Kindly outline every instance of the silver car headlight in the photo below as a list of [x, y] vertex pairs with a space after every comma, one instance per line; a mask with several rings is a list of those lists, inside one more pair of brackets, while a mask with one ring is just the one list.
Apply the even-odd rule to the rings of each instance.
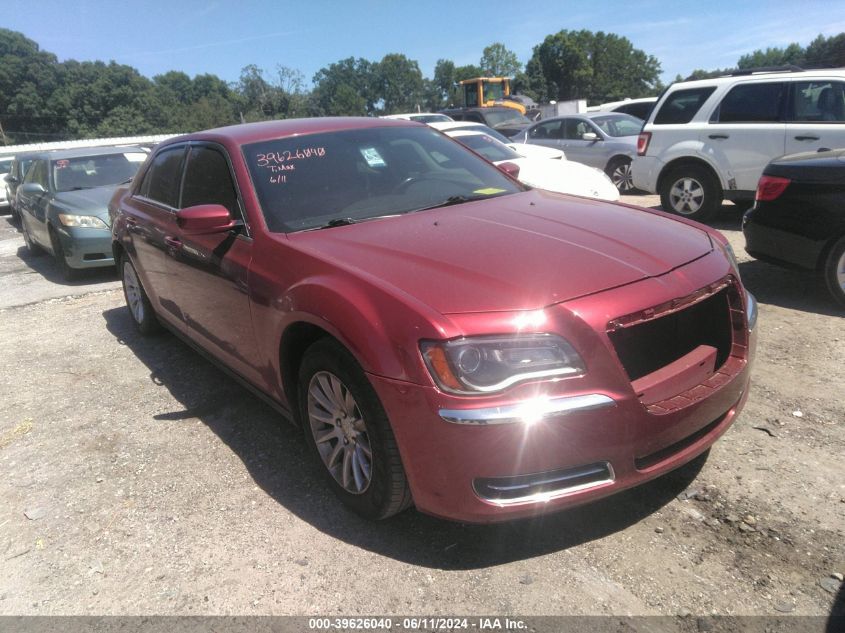
[[520, 381], [580, 375], [586, 370], [583, 360], [569, 343], [561, 337], [550, 334], [524, 334], [524, 335], [468, 337], [446, 341], [423, 341], [420, 345], [423, 358], [428, 369], [438, 386], [445, 391], [458, 394], [477, 394], [498, 392]]
[[63, 226], [70, 227], [88, 228], [109, 229], [108, 225], [102, 220], [95, 216], [59, 213], [58, 217]]

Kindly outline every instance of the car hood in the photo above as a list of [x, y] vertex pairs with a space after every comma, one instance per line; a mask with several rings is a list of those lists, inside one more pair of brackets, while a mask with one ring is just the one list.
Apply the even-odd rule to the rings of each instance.
[[566, 160], [551, 160], [538, 158], [527, 157], [498, 162], [508, 162], [516, 164], [521, 168], [517, 177], [520, 181], [533, 187], [559, 193], [563, 193], [596, 198], [609, 201], [618, 201], [620, 192], [604, 172], [584, 164]]
[[707, 232], [661, 215], [629, 207], [535, 190], [527, 192], [374, 221], [288, 235], [291, 241], [304, 250], [392, 287], [397, 294], [409, 294], [442, 314], [536, 309], [665, 273], [702, 256], [713, 250]]
[[507, 144], [510, 148], [523, 157], [530, 158], [557, 159], [565, 159], [565, 153], [561, 150], [538, 145], [533, 145], [522, 142], [513, 142]]
[[54, 204], [58, 205], [72, 212], [87, 215], [94, 215], [104, 219], [108, 217], [107, 207], [109, 202], [113, 195], [117, 185], [113, 186], [107, 186], [55, 193]]

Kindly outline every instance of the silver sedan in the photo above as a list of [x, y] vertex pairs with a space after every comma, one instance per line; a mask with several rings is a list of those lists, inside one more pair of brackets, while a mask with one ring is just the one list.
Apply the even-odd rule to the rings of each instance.
[[642, 120], [625, 114], [597, 112], [563, 116], [542, 120], [512, 138], [512, 142], [535, 144], [562, 150], [568, 159], [601, 169], [608, 175], [621, 193], [629, 192], [634, 189], [631, 176], [631, 162], [636, 153], [637, 138], [643, 124]]

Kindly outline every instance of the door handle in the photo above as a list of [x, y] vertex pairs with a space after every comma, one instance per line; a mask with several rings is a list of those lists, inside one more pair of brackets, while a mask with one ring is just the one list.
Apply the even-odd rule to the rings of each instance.
[[173, 249], [182, 249], [182, 242], [176, 237], [169, 236], [165, 236], [164, 241], [167, 246]]
[[730, 135], [724, 134], [712, 134], [708, 136], [708, 138], [713, 139], [728, 139]]
[[804, 135], [799, 135], [794, 137], [796, 141], [797, 140], [802, 141], [808, 140], [812, 141], [816, 141], [820, 140], [818, 136]]

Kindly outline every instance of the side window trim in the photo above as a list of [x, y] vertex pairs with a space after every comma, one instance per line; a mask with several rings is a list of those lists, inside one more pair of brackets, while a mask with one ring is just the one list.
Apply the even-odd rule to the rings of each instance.
[[[195, 147], [206, 147], [218, 151], [223, 157], [226, 162], [229, 172], [230, 178], [234, 187], [236, 198], [236, 202], [243, 228], [243, 233], [239, 236], [252, 240], [249, 222], [245, 211], [245, 207], [231, 157], [225, 147], [221, 144], [211, 141], [192, 141], [187, 144], [189, 150]], [[190, 158], [190, 150], [186, 155], [183, 165], [182, 174], [179, 191], [179, 204], [181, 209], [182, 201], [182, 196], [187, 169]]]
[[[783, 123], [787, 121], [786, 113], [789, 103], [788, 95], [791, 94], [791, 82], [779, 80], [777, 81], [743, 82], [737, 83], [729, 87], [714, 108], [708, 120], [708, 124], [735, 125], [746, 125], [779, 123]], [[753, 120], [747, 121], [743, 120], [725, 121], [720, 121], [721, 107], [725, 100], [735, 91], [752, 86], [774, 85], [776, 84], [782, 85], [782, 89], [778, 106], [778, 113], [775, 120]]]
[[189, 145], [188, 143], [177, 143], [162, 148], [151, 157], [144, 171], [137, 180], [137, 184], [133, 190], [132, 197], [137, 198], [147, 203], [174, 214], [179, 208], [171, 206], [142, 194], [141, 190], [146, 179], [152, 168], [155, 159], [162, 153], [181, 148], [183, 154], [179, 178], [179, 184], [177, 196], [177, 205], [181, 200], [181, 193], [185, 170], [187, 164], [186, 155]]

